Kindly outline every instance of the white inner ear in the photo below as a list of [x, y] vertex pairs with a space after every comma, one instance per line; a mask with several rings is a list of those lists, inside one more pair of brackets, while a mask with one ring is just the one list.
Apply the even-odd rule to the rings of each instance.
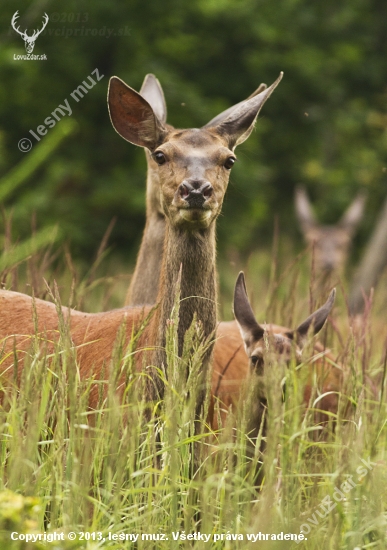
[[139, 93], [146, 99], [151, 106], [154, 112], [161, 122], [165, 123], [167, 114], [166, 105], [164, 95], [160, 84], [158, 80], [154, 75], [147, 75]]
[[252, 340], [250, 331], [245, 331], [237, 319], [236, 321], [239, 329], [244, 345], [245, 350], [248, 356], [249, 356], [249, 347], [250, 349], [252, 344], [251, 340]]

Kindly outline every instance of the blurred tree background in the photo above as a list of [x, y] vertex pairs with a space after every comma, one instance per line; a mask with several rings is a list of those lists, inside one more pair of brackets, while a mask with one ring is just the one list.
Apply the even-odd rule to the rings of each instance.
[[[236, 151], [240, 160], [233, 169], [218, 232], [219, 255], [245, 259], [253, 250], [270, 248], [276, 215], [281, 229], [300, 251], [303, 244], [294, 215], [293, 198], [295, 184], [305, 184], [322, 222], [336, 222], [359, 189], [368, 189], [366, 216], [359, 233], [355, 255], [368, 236], [387, 191], [387, 2], [380, 0], [327, 0], [323, 2], [308, 0], [237, 0], [145, 1], [19, 0], [3, 0], [0, 16], [0, 178], [31, 153], [22, 153], [18, 148], [19, 139], [27, 137], [37, 146], [30, 134], [67, 98], [76, 128], [35, 172], [2, 200], [7, 210], [13, 210], [12, 232], [14, 241], [29, 237], [33, 218], [39, 230], [59, 224], [60, 238], [67, 243], [75, 261], [90, 262], [112, 218], [117, 220], [110, 238], [116, 260], [134, 263], [144, 224], [145, 202], [145, 161], [143, 152], [121, 139], [111, 126], [105, 101], [109, 76], [116, 75], [138, 90], [146, 73], [154, 73], [162, 83], [168, 107], [168, 122], [178, 127], [200, 127], [222, 110], [247, 97], [262, 81], [270, 85], [283, 69], [285, 77], [264, 108], [251, 138]], [[9, 25], [17, 8], [21, 30], [39, 28], [45, 11], [51, 19], [36, 43], [34, 54], [47, 54], [47, 61], [16, 61], [13, 56], [25, 53], [23, 40]], [[105, 76], [77, 103], [69, 96], [96, 68]], [[52, 140], [55, 129], [50, 128], [40, 142]]]

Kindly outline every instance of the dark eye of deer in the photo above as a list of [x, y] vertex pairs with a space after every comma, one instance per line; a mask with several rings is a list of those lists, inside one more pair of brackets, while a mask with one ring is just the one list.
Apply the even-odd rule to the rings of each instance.
[[232, 168], [236, 160], [236, 158], [232, 157], [230, 157], [225, 161], [224, 166], [225, 168], [229, 170]]
[[253, 355], [250, 358], [252, 364], [254, 368], [259, 368], [263, 367], [263, 358], [259, 356]]
[[164, 164], [166, 162], [166, 158], [164, 154], [165, 153], [160, 152], [155, 152], [153, 156], [157, 164], [160, 165]]

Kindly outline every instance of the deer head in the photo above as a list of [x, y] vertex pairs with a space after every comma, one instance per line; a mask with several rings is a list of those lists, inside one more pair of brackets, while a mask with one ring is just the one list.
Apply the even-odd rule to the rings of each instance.
[[243, 271], [237, 278], [234, 294], [234, 314], [242, 336], [251, 367], [256, 374], [263, 375], [265, 362], [268, 354], [287, 364], [293, 358], [300, 364], [302, 349], [306, 341], [309, 332], [316, 334], [321, 330], [333, 306], [336, 290], [332, 290], [326, 303], [311, 315], [294, 330], [290, 330], [283, 327], [262, 326], [257, 322], [248, 299]]
[[282, 78], [282, 74], [271, 86], [238, 105], [228, 113], [214, 119], [200, 129], [177, 130], [165, 124], [165, 104], [160, 99], [160, 92], [154, 93], [155, 85], [143, 85], [142, 95], [138, 93], [116, 77], [111, 78], [109, 86], [108, 101], [112, 124], [121, 137], [134, 144], [146, 148], [152, 157], [153, 169], [157, 169], [160, 185], [160, 205], [162, 211], [173, 227], [193, 231], [205, 229], [209, 227], [219, 214], [228, 182], [230, 171], [236, 160], [234, 149], [249, 136], [253, 128], [260, 109]]
[[303, 188], [297, 188], [295, 196], [295, 207], [297, 216], [306, 242], [313, 247], [317, 272], [329, 272], [338, 271], [344, 267], [355, 231], [362, 218], [364, 209], [365, 199], [365, 194], [359, 194], [348, 208], [338, 223], [334, 225], [320, 225], [316, 219], [306, 192]]
[[[167, 114], [167, 108], [164, 93], [159, 80], [152, 74], [147, 74], [145, 78], [139, 93], [150, 105], [159, 121], [171, 131], [175, 128], [166, 124]], [[152, 162], [151, 155], [148, 149], [145, 150], [148, 168], [147, 203], [147, 219], [156, 213], [160, 215], [165, 216], [160, 204], [159, 181], [159, 173], [157, 164]], [[233, 110], [241, 105], [247, 100], [245, 100], [225, 110], [210, 121], [206, 126], [211, 127], [216, 126], [229, 117]], [[262, 92], [268, 87], [262, 83], [247, 99], [251, 98]]]
[[29, 54], [32, 53], [35, 45], [35, 42], [37, 38], [45, 28], [48, 22], [49, 18], [46, 12], [44, 15], [42, 28], [39, 30], [34, 30], [32, 36], [27, 35], [27, 28], [24, 32], [20, 32], [19, 27], [16, 27], [16, 20], [19, 18], [18, 11], [16, 11], [11, 21], [11, 24], [15, 31], [20, 34], [23, 39], [25, 43], [26, 52]]
[[[149, 150], [145, 149], [147, 164], [146, 209], [146, 223], [135, 269], [128, 292], [127, 299], [127, 305], [152, 304], [156, 302], [161, 271], [161, 265], [164, 247], [165, 225], [165, 216], [160, 200], [160, 172], [158, 164], [154, 161]], [[150, 105], [159, 121], [166, 127], [167, 110], [163, 91], [159, 82], [154, 75], [148, 74], [145, 78], [139, 93]], [[229, 117], [234, 109], [239, 107], [242, 102], [221, 113], [207, 124], [208, 127], [213, 127], [218, 125]], [[266, 85], [262, 83], [248, 99], [266, 90]], [[168, 129], [171, 133], [174, 127], [167, 125]]]

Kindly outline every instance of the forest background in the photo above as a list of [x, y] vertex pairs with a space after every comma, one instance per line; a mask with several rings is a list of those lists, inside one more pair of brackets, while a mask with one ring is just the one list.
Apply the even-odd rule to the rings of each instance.
[[[321, 222], [334, 224], [359, 190], [368, 191], [365, 217], [357, 234], [352, 255], [352, 265], [360, 258], [387, 193], [387, 4], [380, 0], [350, 0], [317, 2], [309, 0], [208, 0], [145, 2], [46, 0], [25, 1], [3, 0], [0, 15], [0, 177], [6, 184], [1, 193], [5, 215], [0, 235], [7, 234], [12, 243], [22, 242], [34, 231], [48, 231], [53, 239], [52, 226], [57, 226], [55, 250], [67, 249], [80, 272], [86, 272], [111, 221], [115, 219], [105, 271], [110, 274], [131, 273], [145, 222], [145, 159], [142, 151], [121, 139], [111, 126], [106, 103], [108, 79], [115, 74], [138, 91], [146, 73], [155, 73], [163, 86], [168, 108], [168, 121], [176, 127], [200, 127], [225, 108], [246, 98], [262, 81], [270, 85], [283, 70], [283, 81], [263, 109], [252, 137], [237, 151], [239, 160], [234, 167], [217, 231], [221, 278], [228, 265], [233, 274], [243, 268], [252, 253], [270, 262], [274, 227], [277, 222], [282, 245], [289, 259], [305, 248], [292, 205], [295, 185], [305, 184]], [[18, 9], [20, 30], [40, 28], [45, 11], [50, 18], [46, 28], [37, 40], [33, 54], [48, 56], [46, 61], [21, 61], [14, 57], [26, 54], [23, 40], [11, 27], [11, 18]], [[31, 134], [67, 98], [72, 111], [48, 130], [39, 143]], [[71, 93], [97, 68], [103, 78], [77, 103]], [[23, 177], [12, 180], [12, 171], [33, 155], [37, 166]], [[33, 146], [30, 152], [19, 151], [18, 142], [28, 136]], [[123, 305], [120, 297], [115, 305]]]

